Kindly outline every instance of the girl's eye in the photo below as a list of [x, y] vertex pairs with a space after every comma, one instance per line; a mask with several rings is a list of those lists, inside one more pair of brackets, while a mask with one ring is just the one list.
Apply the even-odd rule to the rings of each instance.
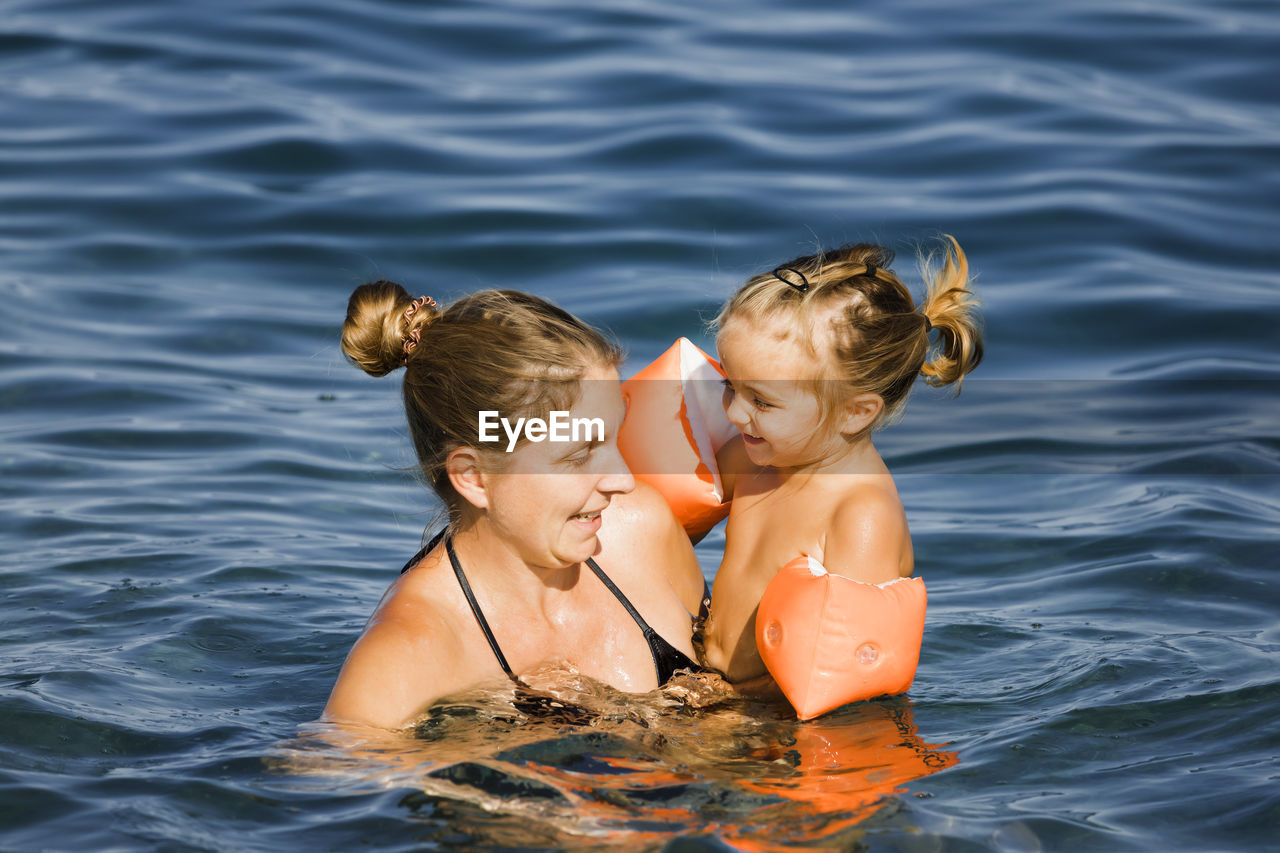
[[566, 458], [566, 462], [571, 465], [576, 467], [580, 467], [584, 465], [590, 460], [592, 448], [588, 447], [573, 454]]
[[[751, 405], [760, 410], [765, 410], [775, 408], [775, 405], [756, 396], [751, 399]], [[721, 380], [725, 395], [731, 397], [735, 396], [736, 392], [730, 380], [726, 378]]]

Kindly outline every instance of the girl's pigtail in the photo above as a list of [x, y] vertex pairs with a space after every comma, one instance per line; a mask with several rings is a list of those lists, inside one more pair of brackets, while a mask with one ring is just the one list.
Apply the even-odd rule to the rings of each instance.
[[931, 358], [927, 359], [920, 371], [927, 384], [937, 387], [955, 384], [958, 392], [963, 377], [977, 367], [983, 356], [982, 332], [977, 317], [978, 300], [969, 288], [970, 282], [966, 256], [954, 237], [944, 234], [948, 242], [940, 268], [936, 256], [927, 257], [921, 266], [927, 289], [920, 311], [939, 334], [938, 347]]

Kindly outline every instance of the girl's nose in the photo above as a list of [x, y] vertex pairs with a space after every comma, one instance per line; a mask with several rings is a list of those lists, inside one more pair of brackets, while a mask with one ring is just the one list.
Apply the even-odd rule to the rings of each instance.
[[749, 423], [750, 418], [745, 406], [741, 402], [741, 395], [736, 395], [732, 389], [726, 389], [722, 400], [727, 418], [734, 426], [741, 430]]

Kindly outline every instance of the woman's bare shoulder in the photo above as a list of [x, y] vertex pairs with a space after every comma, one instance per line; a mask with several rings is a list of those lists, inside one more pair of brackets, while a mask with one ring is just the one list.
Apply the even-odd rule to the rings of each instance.
[[636, 488], [628, 494], [615, 497], [606, 513], [600, 536], [602, 549], [599, 559], [620, 579], [642, 584], [657, 576], [663, 576], [688, 612], [697, 614], [704, 589], [704, 584], [692, 543], [660, 493], [642, 482], [637, 482]]
[[325, 719], [358, 723], [383, 728], [397, 728], [403, 726], [435, 700], [465, 685], [468, 677], [466, 652], [459, 641], [455, 608], [439, 595], [428, 595], [429, 578], [417, 569], [399, 578], [388, 591], [346, 659], [324, 712]]
[[605, 521], [600, 532], [601, 543], [605, 550], [616, 548], [648, 550], [669, 537], [678, 530], [683, 537], [683, 531], [666, 501], [657, 490], [641, 481], [637, 481], [636, 486], [631, 492], [613, 497], [605, 515]]

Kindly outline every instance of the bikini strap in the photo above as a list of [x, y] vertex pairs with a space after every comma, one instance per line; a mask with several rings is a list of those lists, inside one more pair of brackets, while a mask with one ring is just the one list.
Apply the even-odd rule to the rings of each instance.
[[601, 581], [624, 607], [645, 634], [655, 633], [628, 599], [604, 572], [592, 558], [587, 558], [587, 564]]
[[451, 566], [476, 620], [503, 670], [510, 679], [519, 683], [519, 681], [512, 672], [505, 657], [498, 644], [467, 580], [453, 546], [452, 537], [446, 537], [445, 543]]
[[629, 600], [596, 563], [593, 558], [588, 558], [587, 564], [606, 587], [624, 607], [642, 631], [654, 663], [657, 680], [659, 685], [665, 684], [678, 669], [697, 669], [698, 665], [684, 653], [672, 645], [646, 622]]
[[399, 574], [404, 574], [414, 567], [423, 559], [441, 542], [448, 530], [447, 526], [439, 532], [402, 567]]

